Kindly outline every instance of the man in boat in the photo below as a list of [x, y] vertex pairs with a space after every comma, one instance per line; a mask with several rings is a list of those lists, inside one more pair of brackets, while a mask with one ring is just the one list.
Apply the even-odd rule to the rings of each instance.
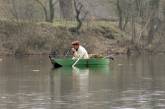
[[77, 58], [81, 59], [79, 58], [84, 59], [88, 59], [89, 58], [88, 54], [86, 50], [83, 46], [81, 46], [79, 41], [74, 41], [72, 42], [72, 46], [73, 58], [71, 59], [79, 59]]

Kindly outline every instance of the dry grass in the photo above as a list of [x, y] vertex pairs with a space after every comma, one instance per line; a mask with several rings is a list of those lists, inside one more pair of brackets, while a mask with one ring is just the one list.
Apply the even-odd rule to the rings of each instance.
[[[105, 21], [101, 21], [91, 22], [87, 26], [87, 22], [85, 22], [82, 28], [82, 31], [80, 35], [69, 33], [68, 28], [74, 27], [76, 26], [76, 22], [72, 21], [55, 21], [53, 24], [44, 22], [32, 23], [34, 22], [24, 22], [20, 21], [20, 22], [11, 21], [3, 20], [4, 21], [0, 21], [1, 25], [0, 26], [1, 31], [0, 32], [0, 41], [2, 42], [0, 45], [0, 52], [7, 51], [6, 53], [9, 54], [22, 54], [20, 55], [29, 54], [39, 54], [48, 53], [53, 50], [54, 51], [59, 51], [59, 54], [63, 54], [66, 50], [70, 48], [70, 44], [73, 40], [77, 39], [81, 41], [82, 45], [86, 47], [90, 53], [105, 53], [108, 47], [117, 40], [121, 38], [122, 37], [124, 33], [123, 32], [119, 30], [114, 22]], [[110, 33], [110, 35], [115, 36], [115, 39], [111, 39], [106, 37], [107, 33]]]

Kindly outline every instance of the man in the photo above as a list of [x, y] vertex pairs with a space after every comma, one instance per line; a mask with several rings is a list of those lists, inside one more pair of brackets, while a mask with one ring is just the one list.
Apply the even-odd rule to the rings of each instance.
[[76, 59], [80, 58], [83, 59], [88, 59], [89, 57], [87, 52], [85, 48], [81, 46], [79, 41], [74, 41], [72, 42], [72, 46], [73, 58], [71, 59]]

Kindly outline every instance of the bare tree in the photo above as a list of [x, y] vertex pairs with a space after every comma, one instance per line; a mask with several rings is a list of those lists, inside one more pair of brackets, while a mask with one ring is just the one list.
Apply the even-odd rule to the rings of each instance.
[[6, 16], [6, 19], [15, 20], [17, 21], [22, 20], [38, 20], [42, 18], [42, 15], [39, 7], [36, 6], [39, 6], [35, 4], [34, 0], [27, 0], [29, 1], [25, 0], [5, 0], [4, 3], [3, 8], [4, 6], [4, 12]]
[[130, 11], [132, 4], [132, 2], [127, 0], [117, 0], [115, 4], [116, 4], [117, 13], [119, 18], [119, 24], [118, 25], [121, 30], [125, 30], [128, 23], [131, 18], [130, 14], [131, 16], [131, 9]]
[[74, 7], [76, 15], [75, 17], [78, 24], [77, 25], [76, 30], [78, 34], [79, 32], [80, 28], [81, 29], [83, 21], [86, 17], [88, 15], [88, 11], [84, 9], [86, 8], [84, 6], [80, 1], [76, 0], [72, 0], [74, 1]]
[[73, 0], [59, 0], [60, 12], [62, 18], [65, 19], [73, 19]]
[[[158, 32], [160, 29], [162, 22], [161, 24], [160, 13], [160, 1], [164, 1], [162, 0], [115, 0], [108, 0], [112, 3], [116, 2], [115, 3], [116, 8], [117, 12], [118, 20], [118, 26], [121, 30], [126, 31], [130, 33], [132, 37], [132, 41], [136, 46], [140, 48], [144, 48], [153, 43], [153, 40], [157, 38], [156, 36]], [[129, 23], [129, 28], [127, 28], [127, 26]], [[163, 9], [162, 6], [161, 9]]]
[[151, 3], [151, 17], [152, 15], [151, 20], [149, 24], [148, 33], [148, 44], [151, 44], [153, 40], [155, 34], [158, 29], [158, 25], [160, 24], [160, 20], [158, 15], [157, 14], [159, 10], [158, 11], [159, 7], [159, 4], [160, 0], [151, 0], [150, 3], [151, 1], [150, 5]]
[[[56, 0], [50, 0], [46, 1], [42, 0], [35, 0], [41, 7], [42, 8], [45, 15], [45, 21], [49, 22], [53, 22], [54, 18], [55, 9], [55, 5], [59, 2]], [[48, 4], [48, 8], [47, 5], [44, 4]]]
[[11, 3], [12, 6], [10, 10], [12, 14], [18, 22], [18, 19], [19, 21], [18, 14], [16, 7], [16, 1], [14, 0], [12, 0]]
[[120, 4], [120, 0], [117, 0], [117, 4], [116, 2], [118, 12], [119, 20], [119, 27], [122, 31], [122, 27], [123, 17], [122, 12], [123, 14]]

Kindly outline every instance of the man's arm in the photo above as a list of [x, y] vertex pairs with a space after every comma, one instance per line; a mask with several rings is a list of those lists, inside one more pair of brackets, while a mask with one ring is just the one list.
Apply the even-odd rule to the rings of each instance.
[[76, 50], [73, 48], [72, 47], [73, 58], [78, 58], [78, 54]]

